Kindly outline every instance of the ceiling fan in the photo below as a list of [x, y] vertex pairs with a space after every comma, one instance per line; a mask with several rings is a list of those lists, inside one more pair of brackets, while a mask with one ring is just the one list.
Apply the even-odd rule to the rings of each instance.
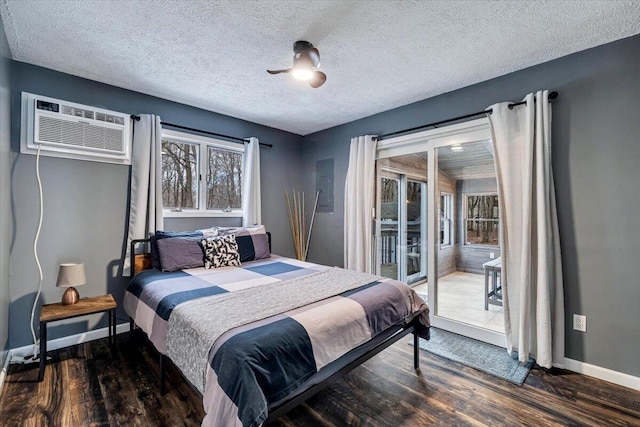
[[266, 70], [270, 74], [291, 73], [293, 77], [299, 80], [307, 81], [310, 86], [314, 88], [318, 88], [324, 84], [327, 78], [326, 74], [318, 70], [320, 63], [319, 51], [310, 43], [306, 41], [295, 41], [293, 48], [294, 52], [293, 67], [291, 68], [279, 70]]

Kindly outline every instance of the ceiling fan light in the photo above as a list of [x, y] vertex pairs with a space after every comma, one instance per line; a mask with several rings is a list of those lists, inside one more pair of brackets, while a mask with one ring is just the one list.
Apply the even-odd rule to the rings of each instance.
[[292, 72], [293, 77], [299, 80], [307, 81], [311, 79], [313, 76], [314, 71], [307, 68], [294, 68]]
[[298, 41], [294, 43], [293, 68], [274, 70], [266, 70], [270, 74], [290, 73], [296, 80], [305, 81], [311, 88], [318, 88], [326, 82], [327, 77], [325, 73], [319, 71], [320, 61], [320, 56], [317, 48], [307, 41]]

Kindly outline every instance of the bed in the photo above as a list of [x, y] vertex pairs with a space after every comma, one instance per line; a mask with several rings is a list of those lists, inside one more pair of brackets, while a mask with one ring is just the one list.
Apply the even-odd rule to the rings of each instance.
[[[419, 336], [429, 339], [428, 306], [407, 284], [389, 279], [272, 255], [270, 258], [244, 262], [240, 266], [209, 269], [200, 267], [170, 272], [148, 269], [138, 272], [142, 265], [149, 267], [138, 255], [132, 261], [135, 274], [125, 292], [124, 307], [134, 324], [142, 329], [160, 354], [161, 385], [164, 389], [164, 359], [169, 358], [193, 387], [201, 393], [206, 414], [202, 426], [257, 426], [269, 423], [352, 369], [408, 334], [413, 333], [416, 345]], [[418, 369], [418, 346], [414, 345], [414, 366]], [[134, 246], [147, 240], [132, 242], [132, 255]]]

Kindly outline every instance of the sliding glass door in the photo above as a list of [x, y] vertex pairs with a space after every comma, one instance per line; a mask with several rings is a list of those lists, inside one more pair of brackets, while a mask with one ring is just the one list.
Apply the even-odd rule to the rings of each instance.
[[[389, 161], [380, 163], [378, 169], [377, 202], [376, 241], [378, 274], [408, 283], [414, 283], [426, 280], [427, 272], [426, 244], [427, 229], [426, 225], [427, 201], [427, 184], [417, 176], [394, 172], [388, 165], [402, 159], [389, 159]], [[423, 160], [425, 167], [427, 160]]]
[[427, 275], [426, 241], [427, 209], [427, 186], [426, 182], [407, 180], [406, 189], [406, 237], [406, 281], [409, 285], [426, 279]]
[[380, 260], [378, 264], [379, 269], [378, 274], [392, 279], [401, 280], [402, 275], [401, 232], [399, 225], [401, 223], [400, 194], [400, 177], [394, 174], [386, 173], [379, 180], [380, 197], [379, 197], [381, 209], [378, 224], [379, 229], [378, 236], [379, 258]]
[[502, 292], [500, 278], [499, 216], [494, 163], [490, 129], [486, 118], [474, 121], [426, 131], [379, 142], [377, 157], [376, 255], [378, 274], [405, 282], [415, 287], [417, 292], [428, 299], [432, 324], [437, 327], [498, 345], [504, 344], [504, 320], [501, 304]]
[[500, 266], [499, 223], [497, 184], [492, 144], [490, 140], [485, 140], [439, 147], [435, 149], [437, 179], [436, 194], [439, 205], [439, 224], [441, 238], [437, 257], [434, 289], [436, 289], [435, 308], [437, 316], [460, 325], [474, 327], [491, 332], [504, 334], [504, 318], [502, 306], [502, 289], [499, 272], [495, 267]]

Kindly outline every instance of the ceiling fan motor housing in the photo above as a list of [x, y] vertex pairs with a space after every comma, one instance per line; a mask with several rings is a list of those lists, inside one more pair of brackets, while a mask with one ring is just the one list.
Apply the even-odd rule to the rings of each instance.
[[320, 59], [318, 50], [310, 43], [305, 41], [297, 41], [294, 45], [294, 59], [293, 57], [294, 68], [306, 68], [310, 69], [317, 70], [320, 64]]
[[313, 46], [310, 42], [306, 41], [296, 41], [293, 48], [296, 55], [298, 55], [308, 48], [312, 48]]

